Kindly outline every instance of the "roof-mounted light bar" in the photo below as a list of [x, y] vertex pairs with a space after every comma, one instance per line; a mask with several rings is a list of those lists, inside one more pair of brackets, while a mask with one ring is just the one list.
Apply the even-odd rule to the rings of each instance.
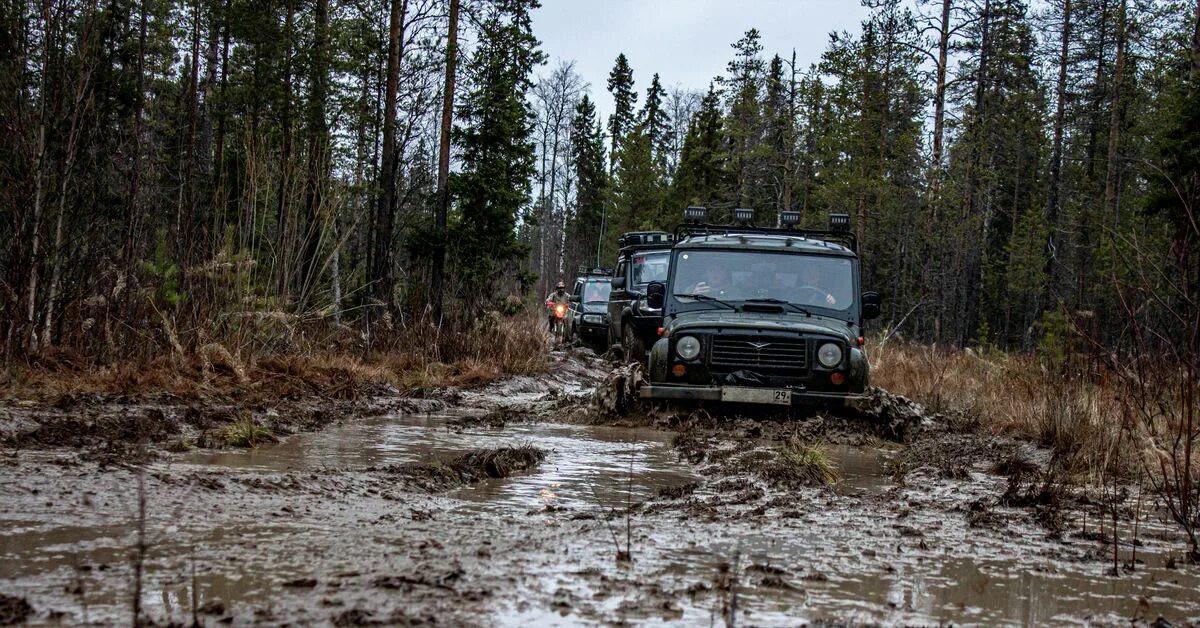
[[785, 210], [780, 212], [779, 218], [781, 226], [790, 228], [798, 224], [800, 220], [800, 212], [793, 210]]
[[705, 207], [695, 206], [691, 206], [684, 209], [684, 222], [698, 224], [703, 223], [705, 219], [707, 211]]
[[734, 208], [733, 213], [735, 222], [744, 225], [748, 225], [752, 223], [754, 218], [754, 210], [749, 208]]
[[849, 215], [841, 213], [831, 213], [829, 216], [829, 223], [831, 231], [838, 232], [849, 232]]

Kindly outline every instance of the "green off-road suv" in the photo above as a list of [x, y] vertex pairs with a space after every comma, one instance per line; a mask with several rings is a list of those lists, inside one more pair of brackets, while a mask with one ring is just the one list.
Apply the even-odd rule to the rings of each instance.
[[861, 291], [857, 247], [846, 214], [831, 214], [829, 231], [795, 230], [799, 212], [781, 212], [779, 228], [753, 228], [753, 210], [734, 209], [735, 227], [704, 224], [705, 208], [688, 208], [671, 252], [668, 280], [647, 285], [649, 305], [663, 307], [663, 332], [650, 351], [647, 383], [640, 388], [639, 397], [650, 399], [791, 405], [845, 405], [861, 398], [868, 384], [868, 363], [861, 340], [863, 321], [880, 315], [879, 294]]

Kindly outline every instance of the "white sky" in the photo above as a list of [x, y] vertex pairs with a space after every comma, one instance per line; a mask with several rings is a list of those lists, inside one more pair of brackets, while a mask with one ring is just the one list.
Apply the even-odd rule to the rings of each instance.
[[803, 69], [818, 61], [827, 44], [829, 32], [847, 30], [857, 34], [867, 13], [858, 0], [542, 0], [542, 7], [533, 13], [533, 29], [549, 59], [539, 72], [545, 73], [561, 59], [576, 61], [576, 69], [591, 86], [590, 92], [605, 120], [612, 110], [611, 98], [606, 90], [606, 80], [617, 55], [624, 51], [632, 67], [640, 106], [651, 78], [656, 71], [665, 87], [676, 85], [703, 91], [713, 77], [723, 73], [733, 54], [731, 46], [751, 27], [760, 29], [765, 59], [777, 53], [786, 59], [795, 48], [798, 63]]

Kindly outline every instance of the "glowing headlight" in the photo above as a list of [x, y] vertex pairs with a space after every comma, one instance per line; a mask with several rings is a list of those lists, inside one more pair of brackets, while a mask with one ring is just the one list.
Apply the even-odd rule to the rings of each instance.
[[842, 350], [836, 343], [826, 343], [819, 347], [817, 355], [818, 361], [827, 368], [833, 368], [841, 363], [843, 354]]
[[676, 351], [680, 358], [687, 360], [693, 359], [699, 355], [701, 346], [699, 340], [691, 336], [684, 336], [679, 338], [676, 344]]
[[585, 314], [582, 318], [582, 322], [590, 324], [599, 324], [603, 323], [603, 319], [602, 315], [598, 314]]

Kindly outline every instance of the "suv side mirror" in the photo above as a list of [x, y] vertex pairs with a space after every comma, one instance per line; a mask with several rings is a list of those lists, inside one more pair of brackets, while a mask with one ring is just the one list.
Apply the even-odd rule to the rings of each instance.
[[665, 284], [661, 282], [652, 282], [647, 285], [646, 294], [647, 305], [653, 309], [662, 309], [665, 298]]
[[881, 302], [880, 295], [876, 292], [871, 291], [862, 293], [861, 298], [861, 312], [863, 320], [870, 320], [879, 317], [881, 313]]
[[625, 289], [625, 276], [615, 276], [611, 281], [611, 289]]
[[570, 303], [576, 303], [576, 304], [581, 302], [581, 296], [579, 295], [570, 295], [569, 300]]

